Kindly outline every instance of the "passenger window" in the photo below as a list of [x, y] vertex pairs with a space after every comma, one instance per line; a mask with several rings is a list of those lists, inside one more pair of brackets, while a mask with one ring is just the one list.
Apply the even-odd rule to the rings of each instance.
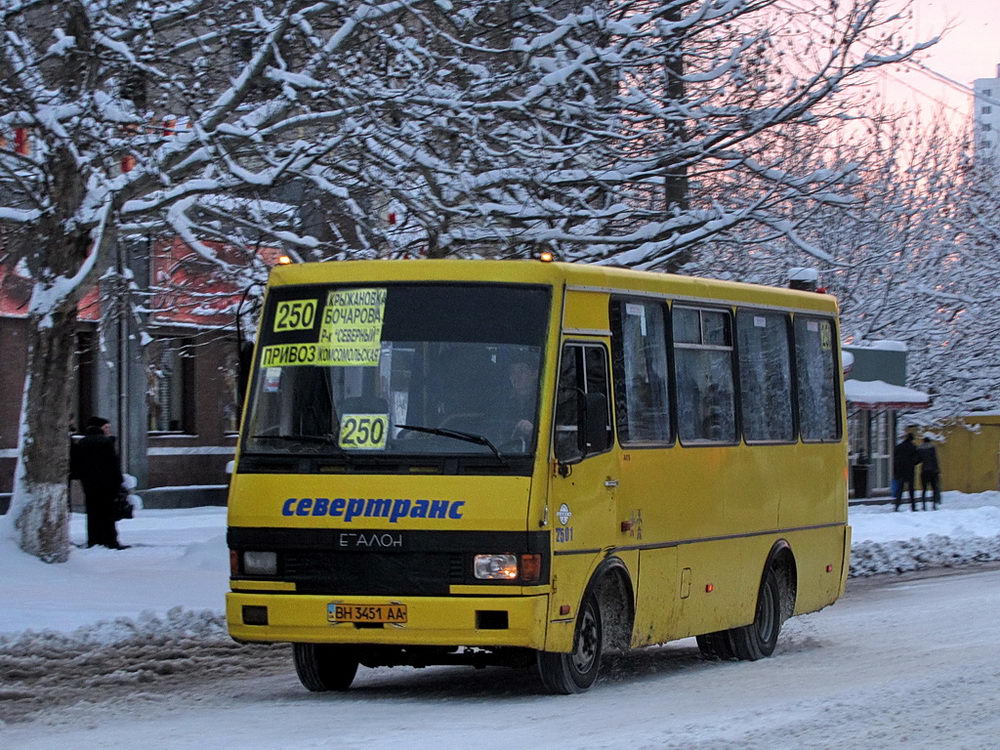
[[672, 313], [675, 355], [675, 379], [677, 391], [677, 421], [679, 438], [686, 443], [733, 443], [737, 441], [733, 376], [733, 353], [730, 314], [726, 311], [682, 307], [674, 305]]
[[668, 372], [664, 304], [648, 301], [615, 300], [612, 304], [611, 315], [613, 335], [612, 350], [613, 354], [616, 413], [619, 441], [624, 445], [659, 444], [669, 443], [671, 439], [671, 426], [668, 395]]
[[600, 394], [605, 397], [604, 420], [607, 438], [604, 445], [610, 445], [612, 438], [607, 396], [609, 392], [607, 358], [603, 347], [594, 345], [567, 344], [563, 350], [560, 372], [555, 419], [555, 458], [561, 462], [571, 462], [581, 460], [588, 451], [584, 441], [583, 426], [585, 394]]
[[794, 327], [795, 356], [799, 411], [800, 434], [804, 441], [831, 441], [840, 439], [839, 405], [834, 340], [835, 331], [832, 321], [796, 315]]
[[743, 432], [746, 441], [790, 442], [794, 440], [794, 428], [788, 318], [786, 314], [751, 311], [740, 311], [737, 315], [737, 336], [739, 352], [739, 375]]

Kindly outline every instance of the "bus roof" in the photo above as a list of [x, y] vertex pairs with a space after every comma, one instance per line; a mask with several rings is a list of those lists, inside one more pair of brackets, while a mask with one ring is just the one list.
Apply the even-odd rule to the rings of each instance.
[[269, 285], [276, 286], [299, 284], [345, 284], [416, 281], [488, 282], [542, 284], [575, 288], [663, 296], [675, 299], [714, 300], [744, 304], [793, 308], [836, 314], [839, 305], [832, 295], [767, 286], [580, 263], [546, 262], [538, 260], [443, 260], [378, 260], [340, 261], [281, 265], [272, 269]]

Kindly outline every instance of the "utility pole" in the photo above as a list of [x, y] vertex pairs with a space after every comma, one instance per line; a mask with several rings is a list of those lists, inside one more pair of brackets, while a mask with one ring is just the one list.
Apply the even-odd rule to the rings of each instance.
[[95, 358], [96, 412], [114, 424], [123, 472], [136, 476], [139, 489], [145, 487], [148, 480], [146, 378], [144, 353], [141, 344], [140, 326], [133, 312], [132, 282], [145, 286], [149, 274], [146, 242], [122, 240], [116, 243], [114, 277], [100, 281], [101, 314], [98, 323], [98, 344]]

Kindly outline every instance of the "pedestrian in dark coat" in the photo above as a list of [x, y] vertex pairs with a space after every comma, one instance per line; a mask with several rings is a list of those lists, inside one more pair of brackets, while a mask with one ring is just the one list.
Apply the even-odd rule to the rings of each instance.
[[936, 449], [930, 438], [925, 436], [922, 443], [918, 448], [921, 464], [921, 480], [922, 488], [921, 497], [923, 510], [927, 510], [926, 502], [928, 488], [932, 488], [932, 509], [936, 510], [941, 502], [940, 483], [940, 472]]
[[101, 545], [114, 549], [124, 549], [117, 538], [115, 503], [123, 482], [119, 459], [108, 420], [100, 417], [91, 417], [88, 421], [84, 437], [71, 447], [71, 476], [81, 482], [84, 491], [87, 516], [87, 547]]
[[893, 475], [896, 482], [895, 503], [894, 510], [898, 511], [905, 487], [909, 488], [911, 511], [917, 511], [915, 496], [914, 479], [915, 468], [920, 462], [920, 456], [914, 442], [914, 437], [913, 433], [907, 433], [905, 437], [895, 448], [893, 454]]

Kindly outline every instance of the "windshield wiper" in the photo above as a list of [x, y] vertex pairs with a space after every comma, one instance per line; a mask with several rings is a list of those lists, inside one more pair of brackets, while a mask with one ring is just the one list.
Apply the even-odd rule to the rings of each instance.
[[476, 434], [442, 428], [429, 427], [412, 425], [399, 424], [395, 426], [400, 429], [406, 429], [465, 441], [485, 446], [489, 448], [492, 452], [505, 466], [509, 465], [507, 460], [490, 440], [484, 436]]

